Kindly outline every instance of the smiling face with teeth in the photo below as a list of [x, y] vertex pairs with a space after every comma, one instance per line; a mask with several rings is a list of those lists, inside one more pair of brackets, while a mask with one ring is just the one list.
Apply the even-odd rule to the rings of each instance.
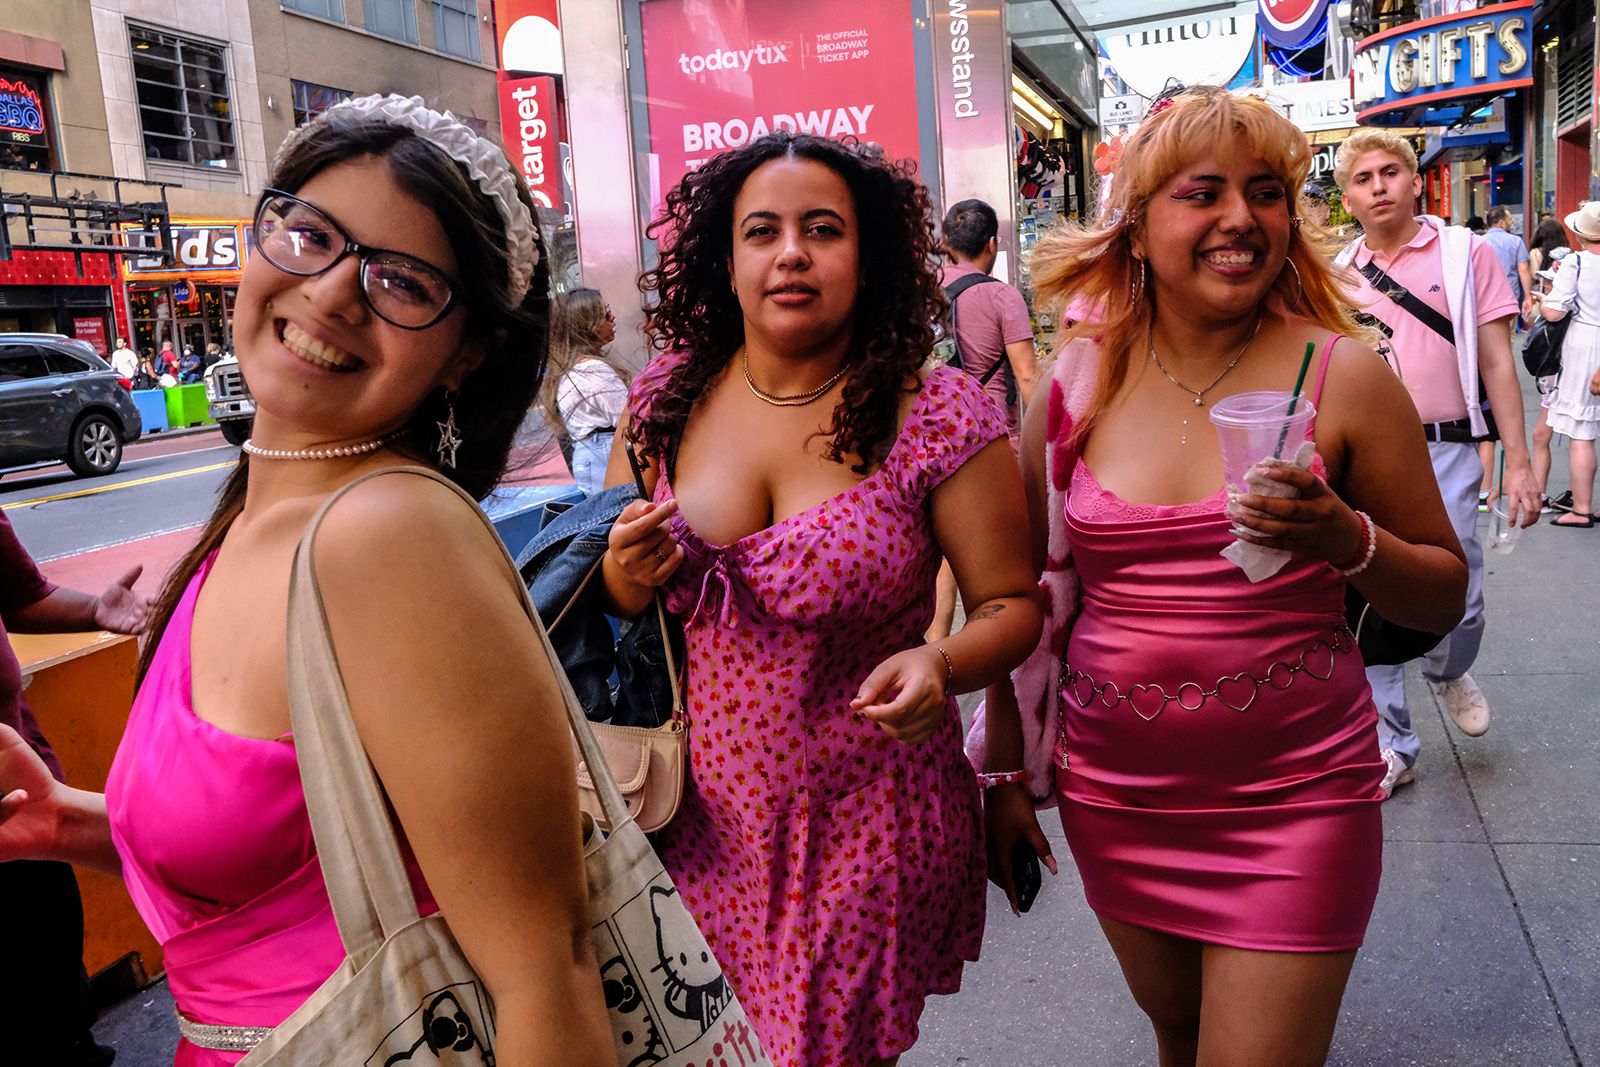
[[[324, 273], [309, 277], [287, 274], [259, 255], [250, 258], [239, 290], [234, 328], [237, 353], [258, 407], [253, 437], [264, 447], [295, 448], [374, 437], [400, 428], [428, 395], [441, 386], [454, 389], [481, 358], [481, 347], [467, 341], [460, 305], [436, 324], [421, 330], [402, 330], [373, 313], [360, 292], [358, 258], [350, 255]], [[363, 156], [322, 169], [294, 193], [319, 208], [358, 241], [383, 246], [432, 264], [452, 278], [459, 277], [454, 250], [436, 214], [397, 183], [386, 161]]]
[[1158, 306], [1185, 309], [1186, 313], [1204, 319], [1225, 321], [1252, 314], [1283, 268], [1291, 237], [1290, 202], [1284, 182], [1241, 136], [1234, 144], [1186, 161], [1148, 200], [1133, 250], [1150, 262]]

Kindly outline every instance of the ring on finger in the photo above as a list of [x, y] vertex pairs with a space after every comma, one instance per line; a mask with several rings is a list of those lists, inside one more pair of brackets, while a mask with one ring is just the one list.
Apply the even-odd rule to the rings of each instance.
[[656, 559], [661, 562], [666, 562], [669, 558], [669, 554], [666, 550], [665, 545], [658, 545], [653, 554]]

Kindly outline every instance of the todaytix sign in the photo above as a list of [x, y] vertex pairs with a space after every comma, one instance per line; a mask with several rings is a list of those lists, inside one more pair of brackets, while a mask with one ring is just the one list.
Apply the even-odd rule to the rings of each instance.
[[1358, 123], [1383, 126], [1448, 125], [1460, 120], [1466, 102], [1532, 85], [1532, 14], [1535, 0], [1519, 0], [1511, 3], [1461, 12], [1405, 24], [1368, 37], [1357, 46], [1352, 73]]

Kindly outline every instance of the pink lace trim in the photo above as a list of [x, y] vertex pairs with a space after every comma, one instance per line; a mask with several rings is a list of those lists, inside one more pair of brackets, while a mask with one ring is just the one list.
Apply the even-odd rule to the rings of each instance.
[[1086, 521], [1124, 521], [1195, 516], [1221, 511], [1223, 496], [1222, 490], [1204, 500], [1174, 505], [1164, 505], [1128, 502], [1101, 486], [1091, 469], [1080, 459], [1074, 471], [1070, 490], [1069, 505], [1074, 515]]
[[[1222, 512], [1224, 490], [1220, 489], [1212, 496], [1199, 501], [1170, 505], [1139, 503], [1126, 501], [1101, 485], [1091, 468], [1080, 458], [1073, 473], [1068, 504], [1074, 515], [1085, 521], [1116, 522], [1188, 517]], [[1326, 477], [1326, 470], [1321, 455], [1313, 455], [1311, 470], [1320, 477]]]

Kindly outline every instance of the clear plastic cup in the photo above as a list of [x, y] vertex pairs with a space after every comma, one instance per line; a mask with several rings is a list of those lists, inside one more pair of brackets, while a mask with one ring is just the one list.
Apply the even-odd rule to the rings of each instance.
[[1226, 482], [1235, 491], [1246, 492], [1245, 475], [1260, 460], [1275, 458], [1292, 462], [1303, 443], [1308, 440], [1316, 410], [1308, 398], [1280, 391], [1253, 391], [1234, 395], [1217, 402], [1208, 413], [1220, 440]]
[[1504, 555], [1512, 553], [1522, 533], [1522, 528], [1510, 518], [1508, 501], [1502, 496], [1493, 502], [1490, 508], [1490, 535], [1487, 546], [1491, 551]]

